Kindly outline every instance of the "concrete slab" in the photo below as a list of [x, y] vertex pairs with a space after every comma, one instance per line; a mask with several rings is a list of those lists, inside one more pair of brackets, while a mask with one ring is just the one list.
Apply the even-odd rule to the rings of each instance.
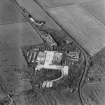
[[8, 0], [0, 0], [0, 24], [7, 24], [19, 22], [24, 21], [24, 18], [21, 14], [19, 8], [15, 7], [17, 6], [15, 5], [11, 2]]
[[49, 14], [51, 14], [54, 19], [69, 33], [71, 34], [74, 39], [75, 37], [75, 39], [88, 53], [92, 56], [98, 52], [103, 48], [105, 47], [105, 25], [103, 24], [99, 21], [93, 16], [86, 11], [84, 9], [77, 5], [71, 5], [73, 6], [69, 5], [71, 6], [64, 6], [60, 7], [52, 8], [48, 10]]
[[94, 16], [104, 24], [105, 24], [105, 0], [93, 0], [85, 3], [81, 3], [80, 6], [81, 6], [86, 10], [92, 15]]

